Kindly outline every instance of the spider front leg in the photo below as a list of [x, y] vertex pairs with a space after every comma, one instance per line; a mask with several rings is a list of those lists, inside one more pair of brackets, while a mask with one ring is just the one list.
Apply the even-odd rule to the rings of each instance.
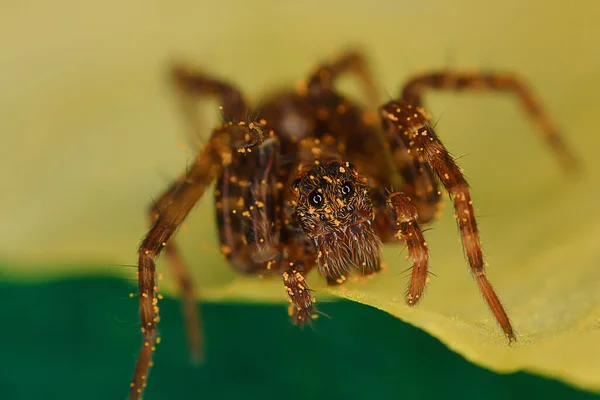
[[522, 106], [530, 117], [538, 126], [543, 138], [551, 148], [565, 169], [572, 170], [577, 166], [578, 160], [570, 149], [534, 94], [533, 90], [526, 85], [523, 80], [509, 73], [485, 73], [479, 72], [471, 73], [447, 71], [429, 73], [410, 79], [404, 86], [402, 93], [402, 99], [414, 107], [419, 107], [423, 105], [423, 97], [425, 92], [430, 89], [461, 91], [471, 90], [476, 91], [486, 90], [513, 93], [520, 101]]
[[454, 202], [456, 217], [462, 240], [464, 251], [474, 276], [484, 297], [506, 336], [512, 341], [515, 337], [511, 323], [498, 297], [486, 276], [480, 238], [468, 184], [454, 159], [442, 144], [428, 123], [428, 117], [421, 108], [416, 108], [403, 101], [392, 101], [382, 107], [381, 114], [384, 128], [396, 141], [401, 142], [403, 146], [408, 148], [408, 153], [429, 165], [446, 189]]
[[236, 151], [231, 163], [223, 168], [223, 172], [217, 181], [215, 193], [216, 217], [221, 245], [221, 252], [237, 272], [248, 274], [266, 274], [277, 269], [280, 257], [280, 223], [278, 216], [280, 209], [277, 176], [279, 171], [280, 143], [273, 131], [260, 124], [249, 123], [253, 133], [239, 137], [235, 144]]
[[285, 287], [291, 302], [289, 311], [292, 321], [296, 325], [304, 325], [312, 321], [314, 312], [314, 300], [310, 290], [306, 282], [304, 267], [304, 262], [295, 262], [284, 261], [288, 263], [288, 268], [282, 274]]
[[[394, 221], [397, 229], [395, 236], [406, 243], [408, 250], [408, 256], [413, 262], [411, 281], [410, 282], [406, 292], [406, 302], [411, 306], [416, 304], [422, 297], [427, 282], [429, 255], [427, 244], [424, 238], [423, 233], [418, 223], [418, 217], [416, 208], [411, 204], [411, 200], [404, 194], [400, 192], [394, 192], [389, 194], [386, 200], [387, 209], [392, 221]], [[389, 224], [380, 226], [389, 226]]]
[[142, 242], [138, 252], [138, 274], [141, 328], [143, 335], [143, 343], [139, 354], [130, 388], [130, 399], [139, 399], [145, 385], [157, 336], [156, 326], [159, 320], [158, 309], [155, 260], [167, 245], [171, 237], [181, 225], [189, 213], [213, 180], [217, 177], [223, 166], [229, 164], [232, 158], [231, 137], [238, 134], [239, 127], [227, 125], [216, 130], [209, 141], [197, 157], [192, 165], [169, 189], [157, 204], [160, 213], [154, 224]]

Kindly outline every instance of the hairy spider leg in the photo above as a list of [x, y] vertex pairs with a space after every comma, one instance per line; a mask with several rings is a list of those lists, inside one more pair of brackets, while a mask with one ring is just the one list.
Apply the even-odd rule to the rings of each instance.
[[[408, 305], [414, 305], [422, 298], [427, 281], [429, 258], [429, 251], [422, 231], [419, 225], [417, 210], [407, 195], [401, 192], [392, 192], [386, 198], [387, 214], [375, 217], [393, 221], [395, 225], [395, 237], [405, 242], [408, 250], [408, 254], [407, 258], [413, 262], [411, 279], [405, 294], [405, 299]], [[386, 224], [376, 224], [380, 228], [389, 229], [390, 223]], [[381, 237], [389, 236], [388, 232], [380, 232]]]
[[[578, 161], [547, 114], [531, 89], [520, 79], [512, 74], [504, 73], [474, 73], [446, 71], [423, 74], [409, 79], [402, 89], [402, 99], [416, 109], [423, 106], [423, 100], [425, 93], [429, 90], [478, 91], [486, 90], [512, 93], [517, 96], [525, 110], [538, 126], [542, 137], [552, 149], [563, 167], [567, 170], [573, 170], [577, 166]], [[401, 190], [408, 195], [417, 208], [420, 222], [424, 223], [433, 219], [438, 211], [440, 202], [440, 192], [433, 172], [424, 160], [421, 154], [412, 152], [406, 140], [402, 141], [396, 141], [392, 138], [387, 138], [387, 142], [404, 181]]]
[[433, 220], [438, 213], [441, 202], [441, 193], [439, 189], [439, 184], [432, 169], [421, 155], [411, 150], [410, 141], [397, 140], [396, 134], [392, 134], [386, 131], [385, 145], [391, 156], [396, 170], [403, 179], [399, 187], [392, 180], [385, 182], [396, 190], [400, 190], [410, 198], [410, 202], [416, 207], [419, 223], [425, 224]]
[[[378, 122], [378, 116], [373, 114], [379, 103], [379, 98], [370, 69], [367, 64], [365, 57], [358, 51], [349, 51], [342, 54], [328, 63], [324, 63], [317, 67], [308, 79], [308, 88], [306, 96], [313, 109], [314, 116], [317, 121], [316, 129], [327, 133], [334, 137], [337, 143], [337, 151], [355, 162], [362, 164], [362, 173], [380, 182], [391, 181], [397, 186], [401, 186], [402, 178], [396, 173], [393, 161], [384, 147], [384, 138], [380, 130], [375, 129]], [[357, 72], [367, 94], [368, 103], [373, 106], [374, 110], [365, 111], [342, 96], [335, 86], [339, 78], [347, 74]], [[374, 154], [379, 154], [377, 158], [369, 157]]]
[[[170, 273], [173, 277], [179, 289], [182, 303], [182, 313], [185, 325], [187, 343], [191, 358], [194, 363], [199, 363], [203, 360], [204, 342], [204, 331], [202, 325], [201, 311], [198, 303], [193, 281], [188, 268], [181, 257], [179, 249], [174, 239], [170, 239], [165, 247], [165, 253], [168, 260], [167, 265]], [[157, 205], [153, 205], [149, 211], [149, 218], [151, 227], [159, 218], [161, 214], [167, 207], [160, 209]], [[174, 185], [167, 192], [163, 194], [159, 200], [170, 199], [169, 204], [173, 201], [178, 190], [178, 186]]]
[[494, 91], [511, 93], [517, 97], [525, 111], [538, 127], [543, 140], [550, 146], [564, 169], [571, 172], [578, 167], [578, 159], [566, 143], [561, 134], [545, 111], [541, 103], [537, 98], [533, 90], [520, 78], [510, 73], [497, 73], [442, 71], [439, 72], [432, 72], [413, 77], [406, 82], [402, 90], [402, 99], [414, 107], [422, 106], [425, 92], [431, 89], [454, 91]]
[[300, 261], [296, 262], [285, 260], [289, 268], [282, 273], [284, 285], [290, 301], [289, 314], [294, 325], [302, 326], [313, 321], [315, 309], [314, 305], [315, 300], [312, 296], [311, 291], [307, 284], [305, 275], [304, 262]]
[[232, 163], [225, 167], [217, 183], [216, 198], [217, 221], [219, 226], [222, 253], [237, 271], [246, 274], [281, 274], [290, 302], [290, 315], [295, 325], [303, 325], [312, 321], [315, 301], [306, 282], [305, 275], [313, 265], [315, 255], [313, 250], [306, 251], [304, 243], [292, 237], [288, 237], [285, 243], [281, 243], [281, 228], [286, 222], [281, 220], [282, 210], [281, 194], [289, 190], [278, 179], [280, 148], [278, 139], [270, 129], [266, 135], [255, 130], [252, 135], [245, 138], [246, 144], [237, 148], [238, 155], [232, 159]]
[[[399, 153], [400, 159], [390, 157], [390, 151], [377, 152], [367, 151], [379, 154], [385, 159], [386, 168], [376, 167], [385, 171], [379, 174], [371, 186], [386, 185], [408, 192], [409, 196], [404, 193], [394, 192], [386, 196], [378, 186], [371, 190], [376, 212], [374, 226], [382, 240], [389, 241], [395, 237], [406, 242], [409, 252], [409, 257], [413, 262], [413, 274], [406, 293], [407, 304], [414, 305], [422, 296], [427, 279], [429, 256], [424, 237], [418, 223], [430, 221], [435, 215], [439, 201], [438, 187], [431, 170], [423, 161], [410, 157], [406, 157], [405, 152]], [[347, 136], [346, 145], [347, 149], [366, 149], [359, 141], [378, 139], [383, 148], [389, 147], [389, 139], [365, 118], [359, 121], [353, 113], [354, 107], [348, 104], [344, 104], [338, 96], [333, 96], [335, 80], [344, 73], [351, 71], [354, 65], [358, 65], [366, 83], [366, 90], [371, 92], [368, 98], [370, 103], [378, 98], [371, 74], [363, 56], [356, 52], [349, 52], [328, 64], [323, 64], [309, 78], [309, 95], [314, 98], [316, 103], [325, 103], [331, 111], [327, 113], [329, 124], [340, 129], [330, 129], [336, 133]]]
[[139, 354], [130, 388], [130, 399], [139, 399], [145, 386], [157, 337], [156, 325], [159, 321], [155, 261], [164, 248], [168, 246], [171, 237], [181, 225], [189, 213], [205, 192], [207, 188], [220, 174], [224, 166], [229, 165], [237, 150], [232, 146], [233, 138], [250, 134], [251, 129], [245, 126], [227, 124], [216, 128], [211, 137], [193, 163], [180, 178], [176, 180], [157, 203], [158, 217], [139, 247], [138, 256], [138, 275], [141, 327], [143, 335], [143, 343]]
[[495, 317], [505, 334], [511, 341], [515, 339], [513, 328], [504, 308], [486, 276], [485, 267], [479, 234], [473, 206], [467, 182], [456, 162], [443, 145], [428, 122], [428, 117], [420, 107], [416, 108], [404, 101], [400, 100], [387, 103], [381, 109], [381, 116], [385, 129], [396, 138], [397, 143], [402, 142], [415, 157], [422, 157], [435, 173], [446, 189], [453, 200], [459, 229], [465, 254], [475, 278], [483, 295]]
[[223, 122], [233, 122], [235, 123], [247, 120], [248, 115], [249, 105], [242, 94], [235, 86], [192, 68], [181, 64], [176, 64], [171, 69], [171, 82], [175, 89], [177, 94], [182, 113], [188, 126], [189, 140], [191, 144], [196, 144], [200, 142], [204, 131], [198, 118], [198, 114], [196, 106], [201, 98], [215, 98], [218, 102], [221, 112], [221, 118]]
[[[203, 97], [216, 97], [222, 106], [223, 119], [227, 121], [240, 121], [246, 112], [247, 106], [241, 94], [235, 87], [182, 65], [175, 65], [171, 71], [171, 81], [180, 95], [181, 104], [184, 118], [198, 136], [200, 127], [196, 118], [197, 114], [194, 108], [195, 103]], [[182, 307], [186, 328], [186, 333], [189, 351], [194, 362], [199, 362], [203, 356], [203, 332], [195, 288], [188, 268], [181, 256], [175, 240], [169, 240], [165, 249], [168, 260], [169, 271], [173, 276], [179, 287], [182, 298]], [[173, 202], [179, 187], [176, 183], [151, 206], [149, 211], [150, 223], [154, 224], [159, 217]]]
[[[327, 122], [332, 133], [345, 147], [351, 158], [362, 159], [367, 154], [378, 154], [377, 159], [364, 160], [363, 167], [368, 167], [367, 175], [374, 177], [381, 183], [407, 194], [417, 208], [420, 222], [427, 222], [433, 219], [438, 209], [440, 196], [437, 183], [431, 170], [422, 160], [410, 156], [404, 151], [388, 152], [390, 138], [376, 126], [377, 116], [371, 117], [337, 95], [334, 86], [337, 78], [348, 72], [359, 71], [368, 95], [369, 103], [377, 104], [378, 94], [374, 85], [372, 75], [363, 55], [357, 52], [347, 52], [327, 64], [320, 65], [310, 77], [308, 95], [321, 107], [317, 111]], [[377, 201], [385, 210], [385, 195]]]
[[308, 91], [311, 96], [317, 95], [324, 90], [332, 90], [336, 79], [345, 74], [351, 73], [357, 76], [362, 84], [368, 107], [376, 108], [379, 103], [379, 94], [374, 81], [373, 75], [367, 61], [365, 56], [359, 51], [347, 51], [332, 59], [330, 63], [325, 63], [317, 67], [310, 75], [308, 82]]

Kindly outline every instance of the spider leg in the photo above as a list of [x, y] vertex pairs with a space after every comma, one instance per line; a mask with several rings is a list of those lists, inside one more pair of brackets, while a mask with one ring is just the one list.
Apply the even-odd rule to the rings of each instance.
[[[319, 122], [326, 125], [326, 130], [338, 143], [338, 150], [345, 154], [348, 158], [360, 163], [363, 173], [380, 181], [385, 181], [398, 188], [404, 182], [397, 169], [393, 159], [386, 149], [385, 138], [381, 130], [377, 128], [378, 118], [376, 112], [379, 96], [375, 86], [372, 74], [363, 55], [358, 52], [347, 52], [328, 63], [324, 63], [311, 73], [308, 80], [307, 94]], [[337, 79], [350, 72], [357, 75], [362, 82], [369, 107], [366, 111], [347, 99], [336, 90], [335, 86]], [[378, 157], [371, 157], [376, 153]]]
[[[199, 125], [195, 120], [196, 114], [193, 108], [195, 102], [200, 97], [204, 95], [214, 96], [218, 98], [223, 108], [224, 117], [234, 121], [242, 118], [247, 106], [241, 94], [237, 89], [230, 85], [181, 65], [175, 65], [171, 72], [172, 82], [180, 94], [182, 110], [191, 127], [195, 130], [196, 140], [200, 136]], [[193, 360], [197, 362], [202, 358], [203, 332], [199, 316], [194, 287], [187, 267], [181, 257], [177, 246], [174, 240], [170, 240], [165, 247], [170, 272], [179, 286], [182, 297], [182, 306], [186, 327], [188, 346]], [[150, 224], [153, 225], [166, 208], [175, 201], [175, 197], [180, 189], [180, 185], [176, 183], [163, 194], [152, 206], [149, 211]]]
[[485, 267], [479, 234], [473, 206], [467, 182], [455, 161], [438, 138], [433, 129], [428, 123], [428, 117], [421, 108], [415, 108], [404, 101], [392, 101], [381, 107], [381, 113], [383, 125], [387, 132], [395, 137], [397, 142], [403, 142], [409, 152], [430, 166], [444, 186], [453, 200], [457, 221], [461, 236], [465, 254], [477, 283], [493, 314], [509, 340], [514, 340], [514, 333], [509, 319], [499, 299], [486, 276]]
[[[186, 264], [181, 257], [179, 249], [173, 237], [167, 243], [165, 247], [165, 253], [168, 259], [167, 265], [179, 288], [182, 299], [182, 312], [185, 322], [188, 347], [193, 362], [197, 363], [201, 361], [203, 357], [203, 348], [204, 338], [200, 315], [200, 309], [197, 303], [197, 297], [195, 291], [194, 284]], [[158, 220], [162, 212], [157, 205], [163, 203], [167, 198], [171, 200], [168, 204], [172, 203], [174, 194], [178, 189], [177, 185], [165, 192], [154, 206], [149, 210], [151, 226]]]
[[180, 105], [184, 116], [190, 129], [191, 135], [191, 143], [196, 143], [201, 137], [201, 126], [195, 106], [198, 100], [203, 97], [214, 97], [218, 100], [222, 114], [222, 120], [228, 122], [238, 122], [243, 121], [247, 118], [248, 104], [239, 90], [229, 83], [221, 81], [209, 75], [203, 73], [185, 65], [177, 64], [172, 67], [171, 72], [171, 81], [176, 90], [179, 95]]
[[402, 99], [415, 107], [422, 106], [424, 93], [430, 89], [462, 91], [467, 90], [488, 90], [512, 93], [518, 98], [522, 106], [533, 121], [537, 124], [542, 137], [548, 144], [566, 170], [573, 170], [577, 165], [577, 159], [565, 142], [560, 133], [547, 114], [531, 88], [527, 86], [521, 78], [507, 73], [484, 73], [480, 72], [472, 73], [447, 71], [429, 73], [410, 79], [404, 86], [402, 92]]
[[266, 135], [255, 132], [244, 138], [245, 144], [239, 147], [231, 164], [223, 169], [223, 173], [217, 183], [216, 198], [217, 218], [223, 254], [238, 272], [258, 274], [277, 272], [282, 274], [283, 282], [291, 302], [290, 315], [294, 324], [303, 325], [310, 322], [313, 318], [314, 302], [304, 276], [315, 261], [310, 258], [315, 256], [312, 251], [306, 251], [301, 239], [288, 238], [290, 241], [284, 245], [280, 242], [281, 220], [276, 217], [281, 211], [279, 192], [284, 189], [277, 182], [279, 166], [280, 147], [278, 138], [272, 134]]
[[338, 56], [329, 63], [325, 63], [319, 66], [310, 76], [308, 83], [308, 91], [311, 96], [318, 96], [324, 91], [328, 91], [332, 90], [336, 79], [342, 75], [350, 72], [356, 75], [363, 85], [363, 89], [369, 106], [375, 108], [379, 102], [379, 95], [374, 82], [373, 76], [369, 67], [366, 59], [362, 53], [357, 51], [348, 51]]
[[[410, 198], [411, 203], [416, 207], [419, 223], [426, 223], [431, 221], [439, 210], [441, 193], [439, 190], [439, 184], [431, 168], [422, 157], [415, 156], [410, 150], [408, 144], [403, 141], [398, 139], [395, 135], [388, 135], [385, 141], [389, 152], [392, 158], [394, 166], [402, 178], [401, 188], [396, 187], [393, 189], [399, 189]], [[387, 182], [391, 184], [393, 188], [393, 182]]]
[[313, 315], [315, 310], [314, 305], [314, 300], [305, 278], [304, 263], [300, 261], [295, 263], [285, 260], [288, 266], [287, 270], [284, 271], [282, 275], [284, 284], [291, 303], [289, 311], [293, 323], [300, 326], [309, 323], [314, 319]]
[[[393, 192], [387, 196], [386, 203], [389, 215], [384, 216], [385, 219], [394, 221], [396, 231], [395, 236], [406, 243], [408, 250], [408, 257], [413, 261], [412, 274], [411, 280], [406, 292], [406, 302], [410, 305], [415, 305], [422, 297], [427, 282], [429, 255], [427, 245], [420, 227], [418, 223], [418, 217], [416, 208], [405, 194], [400, 192]], [[382, 236], [388, 236], [388, 233], [382, 233]], [[384, 226], [390, 227], [390, 223]]]
[[139, 399], [145, 385], [157, 336], [156, 326], [159, 320], [156, 294], [157, 290], [155, 261], [172, 236], [179, 227], [210, 184], [218, 175], [223, 165], [231, 163], [232, 151], [230, 145], [230, 141], [233, 131], [240, 128], [236, 126], [227, 125], [216, 129], [211, 138], [197, 157], [194, 163], [167, 191], [168, 196], [163, 196], [157, 205], [157, 209], [161, 210], [160, 214], [140, 245], [138, 253], [138, 276], [141, 328], [143, 335], [143, 344], [139, 353], [132, 381], [130, 387], [130, 399]]

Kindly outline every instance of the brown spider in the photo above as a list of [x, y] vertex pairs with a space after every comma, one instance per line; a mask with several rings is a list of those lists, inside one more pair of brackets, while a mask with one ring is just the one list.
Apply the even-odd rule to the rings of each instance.
[[440, 203], [440, 182], [452, 199], [465, 254], [474, 277], [488, 305], [509, 341], [516, 339], [510, 320], [486, 276], [480, 239], [468, 185], [456, 162], [439, 140], [422, 105], [423, 93], [429, 89], [460, 90], [496, 90], [516, 94], [530, 117], [537, 122], [545, 139], [567, 167], [574, 164], [574, 158], [531, 93], [521, 81], [509, 74], [460, 73], [447, 71], [422, 75], [408, 81], [399, 99], [391, 101], [379, 108], [379, 116], [364, 109], [335, 90], [335, 81], [343, 73], [354, 73], [363, 82], [370, 105], [375, 106], [377, 98], [371, 75], [361, 54], [350, 52], [316, 69], [296, 91], [285, 91], [269, 98], [257, 112], [256, 121], [245, 121], [251, 107], [234, 86], [183, 67], [174, 67], [172, 74], [173, 82], [182, 96], [184, 110], [191, 121], [193, 101], [202, 96], [215, 96], [222, 106], [222, 123], [217, 126], [191, 166], [168, 189], [151, 208], [152, 226], [139, 248], [138, 280], [143, 342], [131, 384], [130, 399], [139, 398], [145, 385], [156, 339], [158, 316], [155, 260], [164, 248], [182, 292], [190, 350], [198, 356], [201, 349], [201, 334], [193, 287], [187, 271], [171, 238], [211, 183], [216, 180], [215, 205], [222, 253], [237, 272], [248, 274], [280, 274], [291, 302], [290, 313], [295, 324], [306, 324], [315, 314], [314, 299], [304, 277], [315, 265], [330, 285], [340, 284], [352, 273], [367, 275], [380, 271], [381, 244], [398, 238], [406, 243], [413, 268], [406, 295], [407, 304], [414, 305], [422, 298], [427, 278], [429, 251], [420, 226], [433, 219]]

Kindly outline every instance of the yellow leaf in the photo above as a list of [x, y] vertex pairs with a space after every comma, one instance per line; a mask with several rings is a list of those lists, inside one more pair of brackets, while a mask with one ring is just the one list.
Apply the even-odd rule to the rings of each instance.
[[[597, 45], [600, 27], [596, 20], [600, 7], [596, 3], [579, 6], [540, 1], [505, 1], [490, 8], [473, 0], [454, 2], [366, 2], [348, 5], [346, 1], [277, 3], [264, 0], [245, 3], [178, 1], [161, 6], [110, 1], [88, 3], [60, 0], [22, 10], [20, 4], [2, 5], [0, 36], [0, 101], [2, 142], [0, 214], [0, 255], [15, 268], [2, 272], [21, 279], [41, 279], [77, 273], [103, 273], [132, 278], [135, 270], [115, 266], [135, 262], [135, 250], [146, 229], [145, 208], [184, 166], [193, 149], [179, 147], [187, 136], [164, 77], [168, 60], [185, 59], [238, 84], [258, 101], [265, 91], [302, 78], [317, 61], [351, 43], [360, 43], [371, 57], [380, 86], [393, 97], [410, 74], [430, 69], [474, 67], [518, 72], [530, 79], [572, 146], [586, 163], [585, 173], [576, 180], [563, 175], [514, 100], [504, 95], [429, 95], [427, 108], [440, 120], [436, 127], [447, 146], [459, 157], [471, 184], [488, 259], [490, 278], [507, 307], [520, 337], [517, 345], [508, 346], [468, 273], [449, 203], [442, 218], [427, 233], [434, 276], [419, 307], [410, 309], [402, 301], [408, 266], [399, 243], [387, 245], [383, 255], [388, 268], [375, 278], [328, 290], [315, 273], [308, 278], [320, 300], [330, 293], [377, 307], [427, 331], [475, 363], [499, 371], [527, 370], [558, 378], [585, 389], [600, 390], [600, 216], [598, 183], [600, 178], [598, 119], [600, 84]], [[218, 255], [211, 199], [206, 196], [177, 237], [204, 298], [258, 301], [284, 301], [284, 291], [279, 281], [237, 277]], [[164, 262], [162, 290], [173, 291]], [[216, 119], [216, 104], [209, 105], [207, 126]], [[93, 263], [100, 267], [83, 271], [79, 266]], [[353, 94], [357, 86], [345, 80]]]

